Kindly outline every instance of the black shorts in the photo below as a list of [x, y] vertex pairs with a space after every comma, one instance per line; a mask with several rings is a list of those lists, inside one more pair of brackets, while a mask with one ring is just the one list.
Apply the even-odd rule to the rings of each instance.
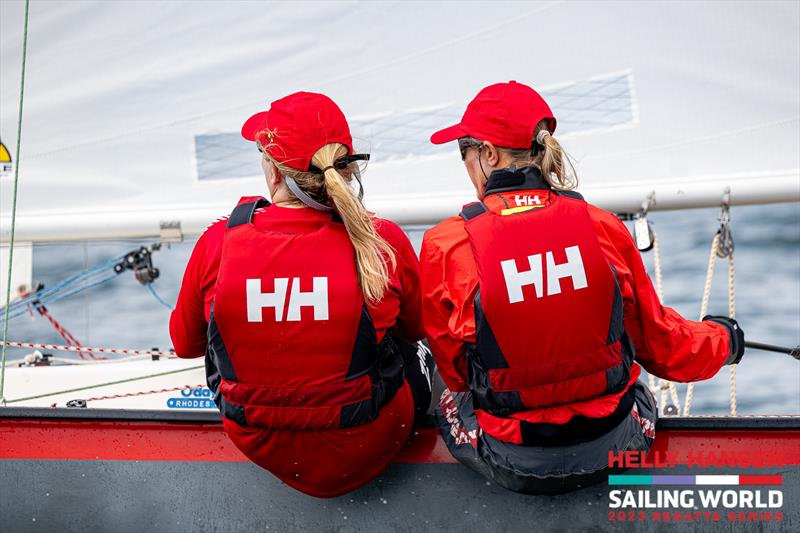
[[467, 466], [507, 489], [527, 494], [558, 494], [578, 489], [605, 480], [610, 472], [608, 466], [608, 450], [648, 451], [654, 442], [657, 413], [656, 401], [645, 385], [638, 381], [634, 386], [634, 402], [629, 415], [607, 432], [591, 440], [570, 445], [552, 446], [523, 446], [497, 440], [479, 429], [472, 405], [472, 393], [455, 393], [445, 390], [435, 411], [436, 420], [443, 438], [453, 456]]

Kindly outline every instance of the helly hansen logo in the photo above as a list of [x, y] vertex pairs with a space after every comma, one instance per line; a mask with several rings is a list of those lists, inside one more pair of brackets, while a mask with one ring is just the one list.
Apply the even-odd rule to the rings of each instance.
[[514, 200], [517, 206], [541, 206], [542, 204], [539, 195], [515, 195]]
[[[247, 313], [248, 322], [263, 322], [263, 308], [270, 307], [274, 309], [275, 321], [289, 321], [301, 321], [301, 307], [313, 307], [314, 320], [328, 320], [328, 277], [313, 277], [313, 289], [309, 292], [300, 292], [300, 277], [293, 277], [291, 281], [291, 288], [289, 292], [290, 278], [274, 278], [274, 292], [263, 293], [261, 279], [246, 279]], [[286, 306], [287, 293], [289, 291], [288, 306]]]
[[[535, 290], [536, 298], [542, 298], [544, 290], [544, 268], [541, 253], [528, 256], [530, 270], [517, 271], [516, 261], [512, 259], [501, 261], [501, 265], [508, 293], [510, 304], [524, 301], [523, 287], [527, 285], [533, 285]], [[556, 264], [551, 250], [545, 253], [547, 292], [548, 296], [561, 294], [561, 278], [571, 278], [574, 290], [582, 289], [587, 287], [586, 276], [580, 251], [578, 246], [572, 246], [565, 249], [567, 259], [565, 263]]]

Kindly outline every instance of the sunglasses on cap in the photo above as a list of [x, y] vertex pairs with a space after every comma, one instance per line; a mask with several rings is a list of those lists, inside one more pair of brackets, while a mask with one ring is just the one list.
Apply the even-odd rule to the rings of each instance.
[[480, 150], [482, 146], [481, 142], [476, 140], [469, 137], [466, 137], [458, 139], [458, 145], [462, 161], [464, 161], [466, 157], [467, 152], [469, 148], [476, 148]]
[[[370, 158], [370, 154], [354, 154], [343, 156], [335, 160], [332, 166], [338, 170], [342, 170], [348, 167], [352, 163], [356, 161], [368, 161]], [[323, 173], [323, 170], [310, 163], [308, 171], [312, 173]]]
[[[338, 170], [342, 170], [348, 167], [352, 163], [356, 161], [368, 161], [370, 158], [370, 154], [353, 154], [338, 158], [332, 166]], [[322, 173], [322, 170], [310, 163], [308, 172], [315, 173]], [[263, 154], [264, 150], [260, 144], [256, 143], [259, 153]]]

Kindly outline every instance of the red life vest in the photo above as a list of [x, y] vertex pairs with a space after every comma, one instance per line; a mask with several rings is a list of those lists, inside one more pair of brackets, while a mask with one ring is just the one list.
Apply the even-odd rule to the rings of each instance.
[[[478, 272], [479, 286], [475, 297], [476, 343], [467, 347], [470, 386], [476, 407], [501, 418], [534, 408], [571, 403], [621, 391], [628, 382], [634, 351], [624, 332], [621, 294], [614, 270], [602, 252], [584, 201], [569, 195], [558, 195], [548, 207], [505, 215], [489, 210], [480, 202], [466, 206], [462, 212]], [[535, 425], [520, 420], [519, 433], [526, 444], [526, 433], [535, 434]]]
[[398, 346], [401, 341], [388, 331], [380, 344], [357, 279], [354, 250], [342, 222], [334, 218], [314, 233], [289, 234], [258, 229], [252, 222], [255, 208], [271, 204], [261, 197], [245, 197], [240, 202], [227, 222], [209, 324], [206, 368], [209, 385], [223, 416], [243, 426], [277, 429], [318, 430], [352, 427], [374, 420], [382, 407], [392, 399], [404, 381], [403, 362]]

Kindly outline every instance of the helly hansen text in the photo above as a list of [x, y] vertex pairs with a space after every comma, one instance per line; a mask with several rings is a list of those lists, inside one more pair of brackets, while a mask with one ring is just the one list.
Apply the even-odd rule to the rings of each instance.
[[[274, 278], [274, 292], [262, 292], [262, 279], [246, 279], [247, 313], [248, 322], [263, 322], [263, 308], [270, 307], [274, 309], [275, 322], [284, 320], [284, 314], [287, 292], [289, 288], [290, 278]], [[301, 307], [313, 307], [313, 314], [314, 320], [328, 320], [328, 277], [314, 277], [312, 281], [313, 285], [311, 292], [300, 292], [300, 277], [293, 277], [291, 281], [291, 288], [288, 300], [288, 309], [285, 315], [285, 321], [301, 321]]]
[[561, 293], [561, 278], [571, 278], [574, 291], [587, 287], [586, 275], [578, 245], [565, 248], [566, 263], [556, 264], [552, 251], [546, 251], [545, 256], [546, 267], [543, 265], [542, 254], [536, 254], [528, 256], [529, 270], [518, 271], [515, 259], [500, 261], [508, 293], [510, 303], [517, 303], [524, 300], [523, 287], [527, 285], [534, 285], [536, 297], [541, 298], [544, 292], [544, 274], [546, 268], [547, 295], [549, 296]]

